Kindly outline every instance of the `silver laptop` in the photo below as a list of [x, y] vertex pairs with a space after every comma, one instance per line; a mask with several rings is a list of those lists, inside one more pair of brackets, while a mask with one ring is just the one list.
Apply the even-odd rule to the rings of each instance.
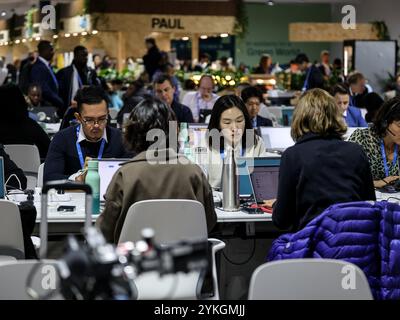
[[132, 159], [100, 159], [98, 163], [98, 170], [100, 177], [100, 201], [103, 202], [105, 201], [104, 196], [111, 181], [111, 180], [115, 173], [120, 167], [120, 165]]
[[279, 165], [274, 166], [257, 166], [249, 169], [250, 172], [251, 186], [253, 190], [254, 199], [256, 203], [262, 203], [266, 200], [275, 199], [277, 198], [278, 187], [279, 177]]

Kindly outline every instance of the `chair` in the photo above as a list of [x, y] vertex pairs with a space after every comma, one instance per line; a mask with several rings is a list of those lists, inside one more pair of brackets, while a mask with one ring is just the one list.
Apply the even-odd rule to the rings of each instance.
[[20, 259], [24, 259], [25, 257], [23, 236], [22, 227], [19, 208], [15, 203], [7, 200], [0, 200], [0, 261]]
[[[30, 287], [41, 297], [52, 294], [51, 299], [62, 299], [62, 297], [59, 293], [59, 278], [56, 266], [57, 262], [53, 260], [45, 260], [41, 261], [33, 260], [25, 260], [23, 261], [14, 261], [0, 262], [0, 300], [29, 300], [34, 299], [27, 293], [27, 288], [28, 280], [32, 280], [30, 283]], [[31, 279], [28, 278], [32, 275]]]
[[38, 171], [40, 164], [40, 156], [38, 148], [34, 145], [14, 144], [16, 145], [4, 145], [5, 151], [16, 164], [20, 168], [22, 169], [27, 177], [27, 189], [34, 189], [37, 184], [37, 179]]
[[38, 169], [37, 183], [37, 187], [42, 187], [43, 185], [43, 181], [44, 167], [44, 163], [41, 163]]
[[[180, 240], [203, 239], [207, 239], [208, 236], [204, 208], [200, 202], [193, 200], [154, 199], [136, 202], [129, 209], [120, 236], [119, 242], [133, 241], [137, 241], [141, 239], [141, 230], [145, 228], [152, 228], [155, 232], [155, 241], [158, 243], [166, 243], [175, 242]], [[212, 259], [211, 263], [214, 293], [213, 299], [219, 299], [219, 294], [215, 256], [217, 252], [226, 246], [222, 241], [215, 239], [208, 239], [212, 247], [211, 253]], [[154, 299], [155, 293], [160, 297], [160, 292], [155, 292], [154, 286], [149, 290], [145, 288], [145, 282], [136, 281], [139, 293], [139, 299]], [[198, 282], [192, 280], [192, 285], [188, 290], [192, 292], [189, 296], [195, 298], [194, 290]], [[189, 278], [194, 276], [190, 274], [186, 277], [179, 275], [180, 278]], [[157, 284], [157, 291], [159, 290], [159, 284]], [[187, 297], [187, 295], [182, 294], [182, 296]], [[177, 298], [176, 294], [173, 298]], [[180, 279], [177, 280], [180, 284]]]
[[346, 261], [326, 259], [290, 259], [266, 263], [258, 267], [254, 272], [251, 278], [249, 292], [249, 300], [278, 300], [282, 299], [291, 300], [371, 300], [373, 299], [367, 279], [361, 269], [357, 266]]

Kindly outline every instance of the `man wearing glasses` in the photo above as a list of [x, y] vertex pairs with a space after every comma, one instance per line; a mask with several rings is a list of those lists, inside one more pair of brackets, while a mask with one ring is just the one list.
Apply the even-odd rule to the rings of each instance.
[[67, 179], [79, 181], [84, 181], [84, 176], [85, 162], [86, 158], [100, 159], [103, 158], [125, 158], [130, 157], [124, 148], [120, 131], [107, 125], [108, 115], [108, 110], [106, 100], [106, 94], [101, 88], [93, 86], [88, 86], [78, 90], [76, 97], [77, 109], [75, 116], [80, 124], [63, 129], [55, 135], [50, 145], [48, 153], [45, 161], [44, 172], [44, 182], [54, 180]]

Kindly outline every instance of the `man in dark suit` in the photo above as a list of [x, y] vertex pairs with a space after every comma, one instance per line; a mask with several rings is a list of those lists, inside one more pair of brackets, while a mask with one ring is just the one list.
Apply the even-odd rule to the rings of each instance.
[[272, 120], [262, 117], [258, 115], [260, 108], [261, 103], [263, 100], [261, 91], [255, 87], [250, 86], [244, 89], [243, 89], [241, 93], [241, 97], [246, 106], [247, 109], [254, 128], [259, 127], [268, 126], [272, 127], [273, 125]]
[[154, 92], [155, 96], [166, 103], [174, 112], [179, 123], [194, 123], [192, 112], [189, 107], [179, 103], [174, 100], [174, 96], [175, 88], [170, 77], [166, 75], [160, 75], [154, 82], [153, 86], [154, 88]]
[[323, 75], [319, 69], [315, 65], [310, 63], [308, 58], [306, 54], [302, 53], [301, 53], [297, 55], [295, 59], [295, 63], [297, 64], [299, 69], [303, 72], [305, 72], [306, 76], [303, 86], [302, 91], [304, 91], [315, 88], [319, 88], [323, 89], [324, 87], [324, 80]]
[[45, 161], [44, 172], [44, 181], [67, 179], [78, 181], [84, 181], [84, 176], [81, 171], [85, 166], [85, 158], [88, 157], [96, 159], [107, 158], [126, 158], [131, 156], [124, 148], [120, 131], [107, 125], [108, 119], [108, 110], [106, 102], [107, 97], [105, 93], [101, 88], [94, 86], [88, 86], [81, 89], [76, 93], [77, 111], [75, 115], [79, 123], [77, 126], [72, 126], [58, 132], [54, 137], [50, 145], [48, 153]]
[[143, 60], [146, 72], [148, 73], [149, 77], [150, 81], [151, 79], [152, 81], [153, 75], [158, 68], [162, 56], [160, 51], [156, 44], [156, 42], [154, 38], [146, 38], [145, 40], [145, 44], [148, 50], [146, 54], [146, 55], [143, 56]]
[[38, 47], [39, 57], [33, 65], [30, 74], [30, 83], [35, 83], [41, 85], [42, 91], [43, 99], [47, 101], [57, 108], [57, 113], [61, 119], [63, 115], [63, 108], [64, 104], [62, 100], [59, 95], [59, 85], [56, 77], [52, 69], [51, 64], [54, 54], [54, 49], [52, 45], [49, 41], [43, 40], [39, 42]]
[[74, 58], [71, 65], [60, 70], [58, 72], [56, 76], [59, 84], [59, 95], [62, 99], [64, 103], [63, 114], [66, 110], [71, 104], [71, 102], [77, 91], [84, 85], [100, 85], [100, 80], [99, 80], [95, 71], [87, 66], [88, 60], [88, 50], [83, 46], [78, 46], [74, 48]]

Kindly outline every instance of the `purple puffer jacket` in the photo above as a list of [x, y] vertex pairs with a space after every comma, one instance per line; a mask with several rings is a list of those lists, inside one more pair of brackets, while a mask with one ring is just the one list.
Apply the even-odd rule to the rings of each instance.
[[366, 275], [375, 299], [400, 299], [400, 205], [383, 201], [381, 202], [355, 202], [332, 205], [320, 215], [308, 223], [306, 227], [296, 233], [283, 235], [274, 241], [267, 259], [269, 261], [285, 259], [306, 258], [316, 258], [339, 259], [353, 263], [361, 268]]

